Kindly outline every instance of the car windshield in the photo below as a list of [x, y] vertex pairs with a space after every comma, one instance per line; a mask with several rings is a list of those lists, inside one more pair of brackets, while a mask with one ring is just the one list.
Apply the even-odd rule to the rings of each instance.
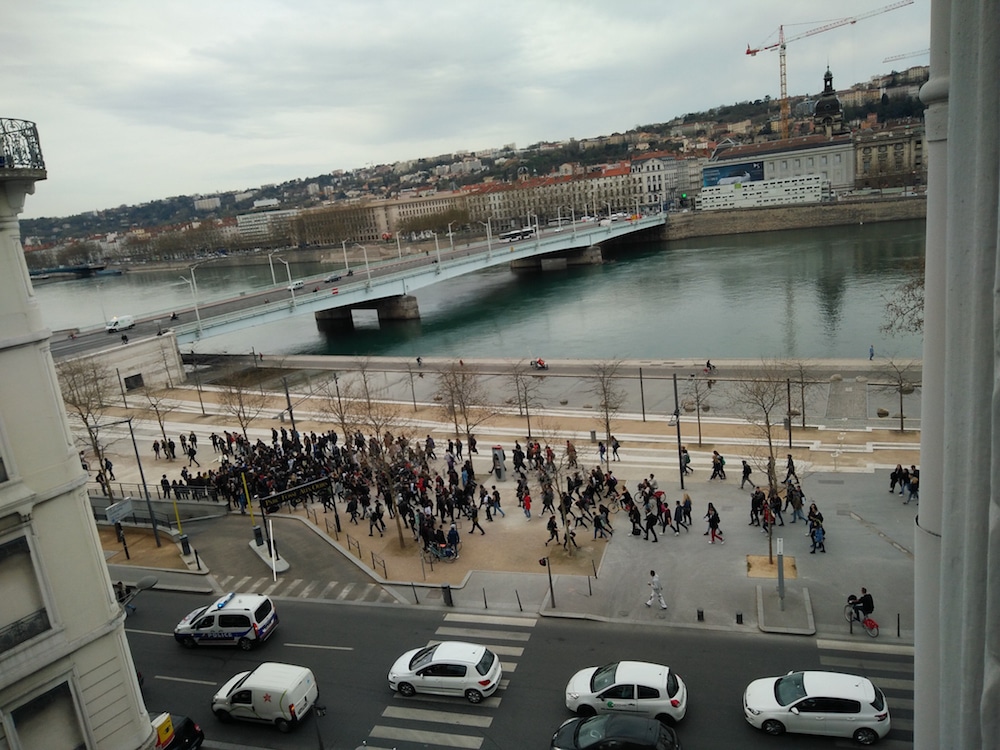
[[432, 645], [419, 650], [410, 660], [409, 667], [412, 670], [416, 670], [428, 664], [432, 661], [437, 645]]
[[610, 714], [592, 717], [580, 722], [576, 729], [575, 738], [575, 747], [582, 749], [587, 748], [602, 742], [605, 738], [607, 733], [606, 726], [613, 715]]
[[617, 662], [598, 668], [595, 672], [591, 680], [591, 690], [596, 693], [615, 683], [615, 676], [618, 665]]
[[799, 672], [787, 675], [777, 679], [774, 686], [775, 698], [779, 705], [786, 706], [806, 696], [807, 694], [804, 688], [804, 680], [803, 673]]
[[476, 669], [479, 674], [484, 676], [488, 674], [493, 666], [496, 656], [489, 649], [485, 649], [482, 657], [476, 665]]

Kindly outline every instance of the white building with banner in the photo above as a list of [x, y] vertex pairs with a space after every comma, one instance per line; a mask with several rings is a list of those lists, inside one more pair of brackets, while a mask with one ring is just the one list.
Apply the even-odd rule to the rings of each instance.
[[728, 181], [711, 186], [703, 187], [700, 194], [697, 207], [703, 210], [714, 210], [819, 203], [829, 194], [829, 187], [818, 174], [761, 181]]

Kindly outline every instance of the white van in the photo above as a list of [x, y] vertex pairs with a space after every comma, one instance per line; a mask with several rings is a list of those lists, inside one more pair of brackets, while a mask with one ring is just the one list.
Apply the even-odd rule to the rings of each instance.
[[196, 609], [183, 618], [174, 631], [174, 638], [185, 647], [192, 648], [198, 645], [237, 645], [246, 652], [270, 636], [278, 625], [278, 618], [272, 599], [262, 595], [229, 593], [208, 606]]
[[305, 285], [305, 281], [300, 279], [301, 280], [295, 280], [286, 288], [291, 291], [302, 289]]
[[224, 722], [239, 719], [274, 724], [281, 732], [288, 732], [302, 719], [315, 704], [318, 698], [318, 689], [313, 673], [306, 667], [266, 661], [251, 671], [238, 673], [225, 683], [213, 698], [212, 709], [217, 718]]
[[134, 316], [130, 315], [120, 315], [112, 318], [106, 322], [105, 329], [107, 333], [114, 333], [134, 328], [135, 324]]

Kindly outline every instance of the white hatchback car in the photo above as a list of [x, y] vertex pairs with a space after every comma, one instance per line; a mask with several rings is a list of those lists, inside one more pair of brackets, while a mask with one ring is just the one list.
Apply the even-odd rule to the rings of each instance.
[[389, 687], [408, 698], [418, 692], [446, 695], [462, 695], [473, 704], [477, 704], [497, 690], [502, 674], [502, 668], [498, 656], [484, 646], [465, 642], [450, 641], [408, 651], [397, 659], [388, 674]]
[[620, 661], [600, 667], [590, 667], [577, 672], [570, 680], [566, 688], [566, 707], [580, 715], [589, 716], [598, 713], [623, 713], [657, 719], [664, 723], [680, 721], [686, 715], [687, 695], [686, 686], [679, 676], [667, 666], [635, 661]]
[[891, 728], [891, 719], [884, 694], [868, 678], [833, 672], [806, 671], [789, 673], [783, 676], [758, 679], [748, 685], [743, 699], [745, 718], [753, 726], [774, 736], [787, 732], [854, 738], [860, 744], [869, 745], [886, 736]]

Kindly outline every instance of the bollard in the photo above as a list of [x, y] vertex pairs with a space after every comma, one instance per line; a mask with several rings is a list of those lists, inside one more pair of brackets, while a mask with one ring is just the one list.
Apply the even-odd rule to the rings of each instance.
[[483, 591], [483, 593], [484, 609], [488, 609], [486, 590], [484, 586]]
[[180, 535], [179, 539], [181, 543], [182, 550], [182, 554], [186, 556], [191, 555], [191, 549], [188, 537], [187, 535]]
[[697, 608], [697, 621], [699, 622], [703, 622], [704, 620], [704, 614], [703, 609], [699, 608], [698, 610]]
[[741, 611], [737, 611], [736, 614], [736, 624], [742, 625], [743, 623], [743, 614]]
[[518, 591], [515, 589], [515, 595], [518, 603], [519, 611], [524, 612], [523, 608], [519, 595]]
[[441, 588], [444, 602], [446, 606], [453, 607], [454, 605], [452, 595], [451, 587], [449, 583], [445, 583], [441, 585]]
[[197, 549], [194, 549], [194, 554], [198, 571], [201, 571], [202, 569]]
[[253, 531], [254, 539], [256, 546], [263, 546], [264, 543], [262, 530], [259, 525], [253, 526]]
[[420, 603], [418, 598], [416, 588], [412, 581], [411, 583], [411, 587], [414, 597], [415, 601], [415, 605]]

